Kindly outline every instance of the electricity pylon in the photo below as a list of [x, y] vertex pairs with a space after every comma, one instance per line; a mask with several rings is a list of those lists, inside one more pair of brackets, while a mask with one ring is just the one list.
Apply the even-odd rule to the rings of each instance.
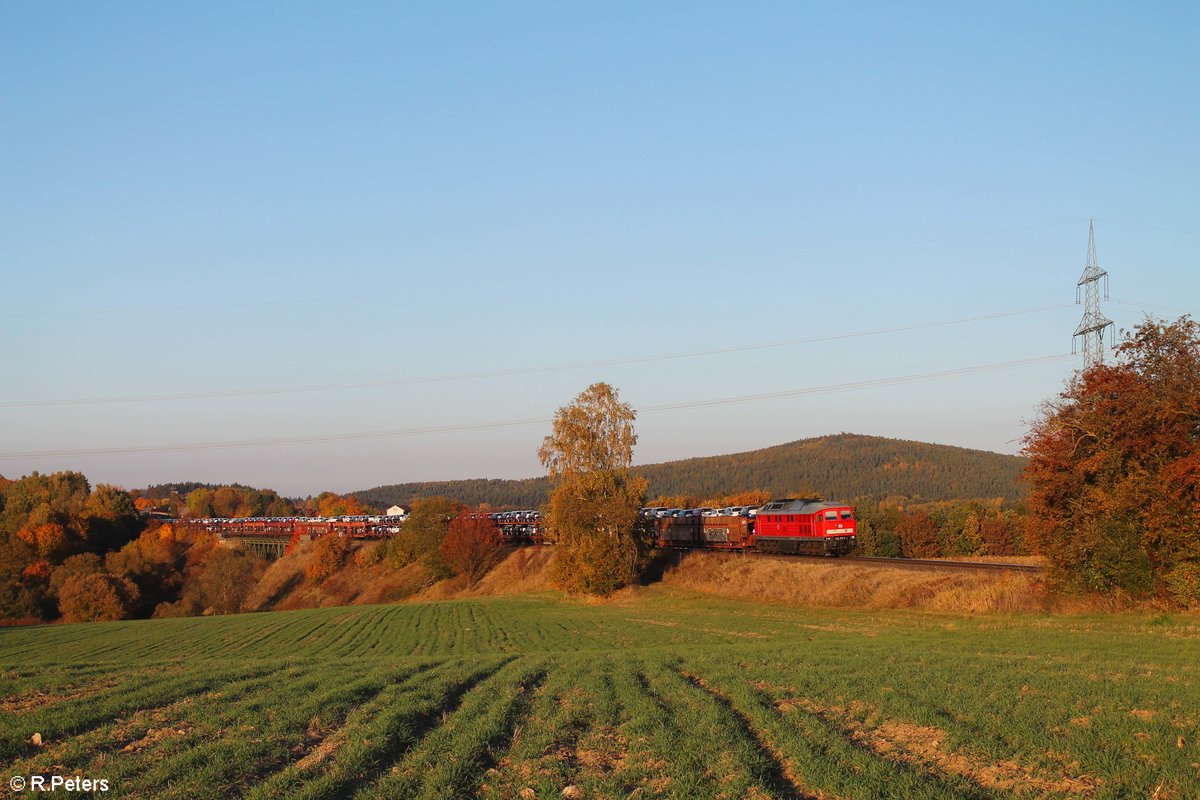
[[1082, 296], [1085, 307], [1083, 317], [1073, 336], [1073, 340], [1082, 337], [1086, 369], [1104, 363], [1104, 332], [1108, 328], [1111, 336], [1113, 323], [1100, 312], [1101, 291], [1101, 281], [1103, 281], [1103, 299], [1108, 300], [1108, 273], [1099, 267], [1096, 252], [1093, 223], [1089, 219], [1089, 237], [1087, 259], [1085, 269], [1077, 284], [1076, 303], [1080, 304]]

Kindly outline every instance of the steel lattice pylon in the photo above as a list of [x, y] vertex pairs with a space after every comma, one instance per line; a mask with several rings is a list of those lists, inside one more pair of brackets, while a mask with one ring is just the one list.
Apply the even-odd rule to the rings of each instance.
[[1101, 284], [1103, 280], [1103, 299], [1108, 299], [1108, 273], [1099, 267], [1096, 252], [1093, 223], [1089, 220], [1089, 237], [1087, 259], [1084, 272], [1077, 284], [1076, 303], [1083, 301], [1085, 307], [1083, 317], [1074, 334], [1075, 339], [1082, 337], [1086, 368], [1104, 363], [1104, 333], [1107, 328], [1111, 331], [1113, 323], [1100, 312]]

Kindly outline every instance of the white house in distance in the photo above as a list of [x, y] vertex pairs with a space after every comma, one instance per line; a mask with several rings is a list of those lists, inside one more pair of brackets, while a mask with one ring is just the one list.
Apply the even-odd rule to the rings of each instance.
[[407, 518], [411, 509], [408, 507], [400, 505], [393, 505], [387, 509], [386, 514], [389, 516], [397, 516], [402, 518]]

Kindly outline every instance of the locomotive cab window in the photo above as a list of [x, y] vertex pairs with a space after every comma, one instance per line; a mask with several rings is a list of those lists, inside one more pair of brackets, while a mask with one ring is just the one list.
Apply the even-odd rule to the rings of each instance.
[[844, 510], [840, 512], [841, 519], [848, 520], [852, 518], [852, 512], [848, 510]]
[[836, 520], [838, 515], [836, 511], [827, 511], [824, 516], [826, 520]]

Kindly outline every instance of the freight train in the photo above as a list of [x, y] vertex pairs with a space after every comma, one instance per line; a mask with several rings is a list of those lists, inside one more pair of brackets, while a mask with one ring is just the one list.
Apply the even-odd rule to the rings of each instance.
[[[766, 553], [838, 556], [850, 553], [856, 544], [856, 523], [851, 506], [810, 498], [775, 500], [758, 507], [676, 509], [642, 508], [640, 514], [641, 529], [658, 547], [756, 551]], [[261, 539], [280, 540], [290, 548], [301, 542], [329, 535], [358, 539], [385, 539], [403, 532], [401, 517], [361, 516], [322, 519], [300, 518], [192, 519], [177, 522], [183, 527], [201, 530], [226, 538], [250, 541]], [[538, 510], [491, 512], [488, 517], [511, 543], [541, 543], [554, 537], [546, 535], [541, 514]]]
[[751, 550], [766, 553], [833, 556], [849, 554], [856, 545], [856, 525], [853, 509], [846, 504], [805, 498], [789, 498], [772, 501], [755, 509], [741, 509], [736, 513], [724, 513], [701, 509], [668, 510], [661, 514], [658, 510], [643, 509], [643, 519], [659, 547], [734, 550]]
[[[856, 524], [853, 510], [849, 505], [812, 498], [789, 498], [772, 501], [759, 507], [673, 509], [660, 507], [640, 509], [640, 524], [645, 534], [660, 548], [751, 550], [765, 553], [836, 556], [850, 553], [856, 545]], [[488, 514], [507, 540], [515, 542], [542, 542], [544, 537], [541, 513], [535, 510], [522, 510]]]

